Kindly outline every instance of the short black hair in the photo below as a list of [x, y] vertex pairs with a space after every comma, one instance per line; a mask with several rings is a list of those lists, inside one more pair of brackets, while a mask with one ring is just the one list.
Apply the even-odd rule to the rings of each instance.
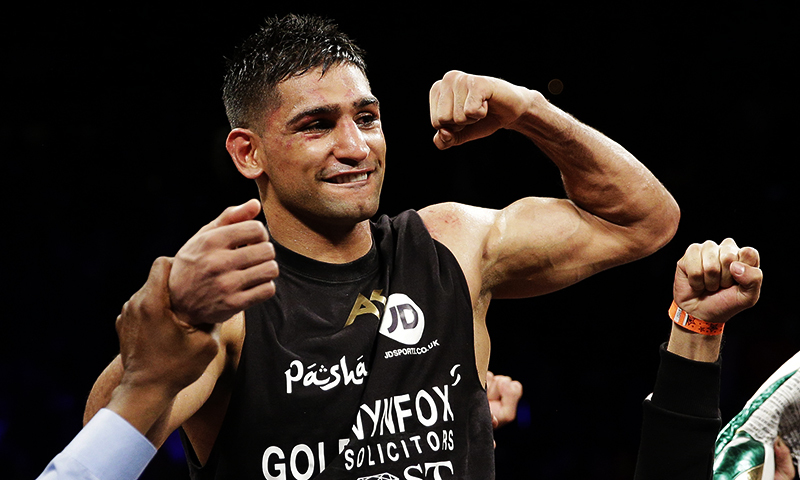
[[275, 17], [268, 18], [258, 31], [246, 39], [232, 58], [228, 59], [223, 85], [223, 98], [227, 116], [232, 128], [257, 128], [260, 116], [277, 98], [276, 88], [279, 83], [293, 76], [298, 76], [320, 66], [323, 74], [331, 67], [343, 63], [353, 64], [366, 74], [366, 67], [363, 50], [344, 34], [332, 20], [317, 16], [289, 14], [281, 18]]

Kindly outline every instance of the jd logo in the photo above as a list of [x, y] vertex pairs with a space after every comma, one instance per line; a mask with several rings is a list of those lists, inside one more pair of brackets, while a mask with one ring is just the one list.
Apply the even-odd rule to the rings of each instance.
[[384, 335], [406, 345], [414, 345], [418, 343], [422, 336], [425, 325], [425, 320], [424, 315], [420, 308], [405, 294], [396, 293], [389, 296], [385, 308], [379, 332]]

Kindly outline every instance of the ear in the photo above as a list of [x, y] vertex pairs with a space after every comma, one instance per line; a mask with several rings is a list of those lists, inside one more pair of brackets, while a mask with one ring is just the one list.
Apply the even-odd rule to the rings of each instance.
[[239, 172], [248, 179], [255, 179], [261, 176], [264, 172], [258, 157], [262, 155], [260, 144], [260, 137], [249, 129], [235, 128], [228, 134], [226, 141], [226, 148]]

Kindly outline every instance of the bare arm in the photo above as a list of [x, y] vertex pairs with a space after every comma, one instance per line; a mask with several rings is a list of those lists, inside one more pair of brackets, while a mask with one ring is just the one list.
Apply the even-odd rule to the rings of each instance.
[[520, 297], [538, 295], [564, 287], [601, 270], [646, 256], [661, 247], [674, 235], [679, 217], [677, 204], [669, 193], [645, 167], [620, 145], [550, 104], [540, 93], [497, 79], [450, 72], [431, 89], [431, 121], [437, 132], [433, 142], [440, 148], [447, 148], [486, 136], [501, 128], [519, 131], [532, 140], [560, 169], [569, 199], [527, 197], [498, 212], [467, 207], [460, 207], [471, 228], [459, 230], [458, 223], [444, 219], [454, 212], [454, 206], [432, 206], [423, 213], [427, 226], [441, 235], [437, 238], [463, 257], [472, 257], [477, 248], [481, 260], [465, 267], [478, 269], [481, 286], [475, 290], [501, 297]]

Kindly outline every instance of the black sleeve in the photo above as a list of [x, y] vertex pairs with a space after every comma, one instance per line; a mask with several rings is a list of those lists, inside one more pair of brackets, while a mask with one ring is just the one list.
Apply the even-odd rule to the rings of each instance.
[[715, 440], [721, 426], [719, 407], [720, 362], [710, 363], [692, 361], [668, 352], [664, 343], [660, 349], [661, 360], [652, 396], [644, 401], [642, 430], [635, 475], [635, 480], [679, 479], [686, 480], [706, 480], [711, 478], [713, 465]]

